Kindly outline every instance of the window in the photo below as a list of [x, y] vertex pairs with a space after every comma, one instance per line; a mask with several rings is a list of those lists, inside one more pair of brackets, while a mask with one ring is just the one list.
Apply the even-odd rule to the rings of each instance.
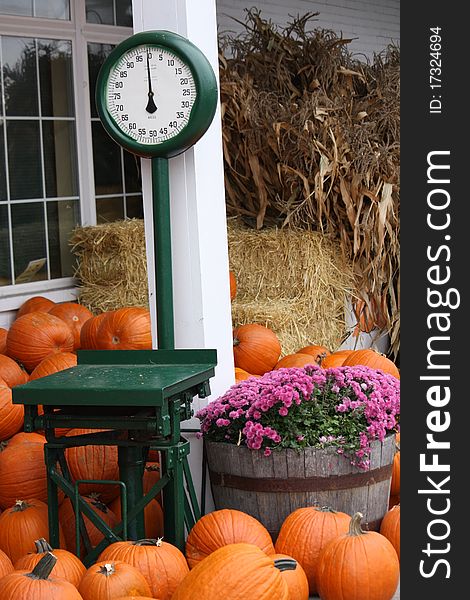
[[16, 286], [41, 281], [41, 289], [73, 287], [74, 258], [69, 245], [70, 232], [78, 225], [143, 216], [139, 160], [121, 149], [104, 133], [94, 105], [94, 87], [99, 68], [112, 47], [132, 33], [132, 0], [44, 0], [0, 0], [0, 167], [0, 296], [15, 293]]

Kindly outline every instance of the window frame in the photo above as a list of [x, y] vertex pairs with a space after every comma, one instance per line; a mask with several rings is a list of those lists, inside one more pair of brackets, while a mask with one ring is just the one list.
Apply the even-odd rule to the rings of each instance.
[[[65, 40], [70, 40], [72, 45], [72, 64], [76, 129], [79, 208], [81, 226], [95, 225], [97, 220], [94, 181], [91, 109], [89, 99], [88, 56], [87, 52], [88, 43], [117, 44], [133, 34], [133, 28], [127, 27], [87, 23], [85, 0], [70, 0], [70, 20], [53, 19], [11, 15], [1, 15], [0, 24], [0, 35]], [[0, 311], [16, 309], [20, 306], [25, 296], [51, 292], [56, 296], [56, 301], [68, 301], [77, 294], [75, 277], [65, 277], [22, 284], [13, 284], [0, 287]]]

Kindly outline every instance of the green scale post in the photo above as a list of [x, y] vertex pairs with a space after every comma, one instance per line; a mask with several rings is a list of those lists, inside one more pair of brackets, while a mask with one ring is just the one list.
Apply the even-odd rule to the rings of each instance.
[[[152, 188], [156, 289], [158, 350], [78, 351], [77, 366], [13, 388], [13, 402], [25, 405], [25, 431], [44, 430], [46, 435], [45, 456], [47, 470], [50, 541], [53, 547], [59, 547], [58, 490], [70, 497], [76, 510], [77, 550], [81, 534], [85, 545], [85, 564], [92, 564], [106, 544], [123, 539], [140, 539], [145, 537], [143, 510], [147, 504], [161, 492], [163, 497], [165, 539], [184, 549], [184, 527], [190, 528], [200, 514], [188, 464], [189, 442], [182, 437], [180, 423], [192, 416], [191, 402], [194, 396], [205, 397], [210, 394], [209, 379], [213, 376], [217, 358], [215, 350], [180, 350], [174, 348], [174, 330], [171, 253], [170, 200], [168, 159], [185, 151], [200, 139], [211, 123], [217, 106], [217, 83], [210, 64], [200, 50], [185, 38], [167, 31], [147, 31], [131, 36], [112, 51], [101, 68], [96, 86], [96, 103], [101, 122], [110, 136], [127, 150], [152, 161]], [[123, 520], [114, 529], [109, 528], [78, 495], [78, 483], [70, 478], [65, 457], [67, 447], [94, 445], [117, 445], [120, 479]], [[142, 478], [149, 448], [158, 449], [162, 460], [160, 479], [147, 494], [143, 495]], [[82, 517], [87, 516], [104, 534], [104, 540], [94, 548], [90, 545]], [[55, 429], [60, 427], [96, 429], [92, 434], [56, 438]], [[38, 415], [38, 405], [44, 405], [44, 414]]]

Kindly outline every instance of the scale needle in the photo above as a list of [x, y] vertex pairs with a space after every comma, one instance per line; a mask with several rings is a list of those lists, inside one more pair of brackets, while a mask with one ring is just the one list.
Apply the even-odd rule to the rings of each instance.
[[157, 105], [156, 107], [153, 97], [154, 99], [154, 94], [152, 90], [151, 77], [149, 61], [149, 54], [147, 49], [147, 63], [148, 85], [148, 102], [146, 107], [146, 111], [151, 114], [153, 114], [157, 109]]

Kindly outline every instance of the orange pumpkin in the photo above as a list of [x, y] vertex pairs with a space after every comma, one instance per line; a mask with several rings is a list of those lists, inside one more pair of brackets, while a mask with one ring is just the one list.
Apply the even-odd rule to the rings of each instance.
[[22, 570], [31, 571], [48, 552], [52, 552], [56, 557], [57, 561], [51, 572], [51, 576], [65, 579], [77, 588], [86, 570], [85, 566], [75, 554], [63, 549], [55, 549], [53, 550], [45, 538], [35, 539], [36, 552], [31, 552], [19, 558], [15, 563], [14, 568], [17, 570]]
[[34, 568], [31, 572], [25, 571], [16, 571], [6, 576], [1, 580], [0, 591], [0, 600], [84, 600], [73, 584], [61, 578], [50, 577], [51, 572], [57, 560], [57, 559], [52, 553], [48, 552]]
[[[90, 479], [97, 480], [119, 480], [118, 450], [116, 446], [98, 445], [88, 445], [86, 446], [76, 446], [67, 448], [65, 452], [65, 456], [72, 480]], [[79, 486], [80, 495], [99, 494], [100, 501], [107, 503], [116, 498], [120, 490], [119, 485], [113, 486], [107, 484], [91, 483], [84, 483]], [[78, 429], [73, 429], [66, 433], [66, 437], [72, 437], [100, 431], [91, 429]]]
[[14, 567], [9, 557], [1, 550], [0, 551], [0, 580], [6, 575], [14, 571]]
[[85, 573], [78, 588], [83, 600], [111, 600], [119, 596], [128, 595], [147, 596], [151, 596], [151, 591], [144, 576], [134, 566], [122, 561], [99, 561], [90, 567]]
[[288, 515], [282, 525], [275, 546], [276, 552], [286, 554], [292, 557], [301, 565], [305, 572], [308, 580], [310, 594], [314, 595], [317, 591], [317, 577], [318, 557], [322, 549], [334, 538], [348, 531], [350, 518], [346, 513], [338, 512], [327, 506], [323, 507], [314, 506], [299, 508]]
[[[69, 498], [65, 498], [59, 508], [59, 522], [64, 533], [65, 542], [64, 547], [68, 550], [77, 554], [76, 541], [75, 515], [72, 502]], [[119, 521], [116, 515], [104, 504], [95, 497], [81, 497], [110, 528], [116, 527]], [[104, 537], [102, 532], [84, 515], [83, 517], [85, 526], [91, 544], [94, 548]], [[84, 543], [79, 544], [82, 557], [84, 553]]]
[[395, 364], [383, 354], [371, 349], [354, 350], [349, 356], [347, 356], [342, 366], [349, 366], [364, 365], [374, 369], [379, 369], [394, 376], [399, 379], [400, 377], [399, 371]]
[[240, 368], [252, 374], [261, 375], [273, 369], [279, 359], [281, 352], [281, 346], [278, 337], [270, 328], [257, 324], [246, 324], [238, 327], [233, 330], [233, 349], [235, 366]]
[[236, 295], [237, 289], [237, 285], [235, 275], [233, 271], [229, 271], [230, 294], [230, 296], [231, 301], [233, 301]]
[[[44, 448], [45, 438], [37, 433], [25, 433], [21, 432], [16, 434], [0, 447], [0, 508], [5, 509], [13, 506], [17, 499], [33, 497], [40, 501], [47, 502], [47, 489], [46, 468], [44, 458]], [[59, 500], [61, 501], [65, 495], [59, 490]]]
[[[3, 511], [0, 517], [0, 548], [10, 559], [14, 563], [20, 558], [29, 552], [35, 550], [35, 540], [42, 537], [47, 538], [49, 534], [48, 523], [48, 508], [45, 503], [34, 499], [29, 499], [25, 501], [21, 500], [17, 500], [13, 506]], [[63, 541], [62, 533], [60, 529], [60, 535]]]
[[191, 569], [207, 556], [219, 548], [228, 544], [243, 542], [256, 545], [267, 554], [274, 554], [275, 550], [268, 530], [255, 518], [241, 511], [230, 509], [221, 509], [208, 513], [198, 520], [189, 533], [187, 538], [185, 552], [188, 563]]
[[3, 441], [11, 437], [22, 429], [24, 418], [24, 409], [23, 405], [12, 404], [12, 392], [10, 388], [0, 376], [0, 441]]
[[397, 504], [390, 509], [383, 517], [380, 527], [380, 533], [388, 539], [396, 550], [399, 560], [400, 558], [400, 504]]
[[7, 338], [7, 354], [19, 362], [30, 372], [47, 356], [54, 352], [69, 352], [73, 351], [74, 341], [73, 333], [64, 321], [53, 315], [42, 312], [31, 312], [15, 320], [10, 327]]
[[175, 591], [187, 575], [189, 569], [183, 554], [177, 547], [159, 539], [149, 539], [136, 541], [123, 541], [110, 544], [99, 556], [99, 561], [123, 561], [133, 566], [142, 573], [150, 587], [151, 591], [149, 595], [162, 600], [171, 600]]
[[387, 538], [374, 531], [362, 531], [360, 524], [363, 515], [357, 512], [351, 520], [349, 532], [333, 539], [329, 544], [322, 549], [318, 558], [317, 579], [319, 595], [324, 600], [388, 600], [392, 598], [397, 588], [399, 577], [399, 563], [396, 551]]
[[343, 365], [344, 361], [354, 350], [339, 350], [326, 356], [320, 363], [322, 368], [333, 368], [338, 367]]
[[104, 312], [100, 314], [91, 318], [84, 322], [80, 331], [80, 347], [83, 349], [98, 349], [97, 331], [101, 322], [109, 313], [108, 312]]
[[97, 340], [98, 349], [105, 349], [110, 350], [119, 349], [123, 350], [128, 349], [152, 349], [152, 343], [150, 313], [148, 309], [137, 307], [129, 307], [116, 310], [107, 314], [100, 322], [96, 336]]
[[4, 328], [0, 327], [0, 355], [6, 354], [6, 339], [8, 332], [8, 330]]
[[26, 383], [29, 379], [27, 373], [19, 366], [17, 362], [8, 356], [0, 353], [0, 376], [6, 383], [10, 388], [19, 385]]
[[66, 302], [59, 304], [57, 304], [48, 311], [48, 313], [62, 319], [70, 328], [74, 336], [74, 349], [80, 349], [80, 332], [83, 325], [86, 321], [93, 317], [93, 313], [89, 309], [82, 305], [74, 302]]
[[77, 365], [77, 355], [71, 352], [58, 352], [50, 355], [43, 359], [35, 368], [31, 373], [29, 379], [30, 381], [67, 369]]
[[244, 543], [237, 543], [224, 546], [216, 550], [193, 568], [178, 587], [171, 600], [221, 600], [245, 600], [249, 599], [290, 600], [288, 587], [281, 574], [282, 563], [273, 561], [272, 557], [267, 555], [257, 546]]
[[248, 379], [251, 377], [257, 377], [259, 376], [253, 375], [238, 367], [235, 367], [235, 382], [237, 382]]
[[297, 350], [296, 353], [307, 354], [313, 356], [316, 364], [321, 364], [322, 360], [327, 356], [330, 355], [330, 351], [324, 346], [320, 345], [309, 345], [304, 347]]
[[313, 365], [317, 364], [315, 359], [312, 355], [299, 353], [296, 353], [287, 355], [280, 359], [274, 367], [274, 369], [298, 367], [300, 368], [309, 365]]
[[55, 304], [55, 302], [45, 297], [41, 296], [34, 296], [25, 301], [19, 308], [16, 314], [16, 320], [22, 316], [31, 312], [43, 312], [47, 313]]
[[[309, 600], [309, 586], [308, 579], [302, 566], [296, 561], [295, 569], [287, 569], [280, 572], [288, 587], [289, 593], [289, 600]], [[293, 558], [285, 554], [275, 554], [270, 556], [274, 561], [282, 559], [291, 559]]]

